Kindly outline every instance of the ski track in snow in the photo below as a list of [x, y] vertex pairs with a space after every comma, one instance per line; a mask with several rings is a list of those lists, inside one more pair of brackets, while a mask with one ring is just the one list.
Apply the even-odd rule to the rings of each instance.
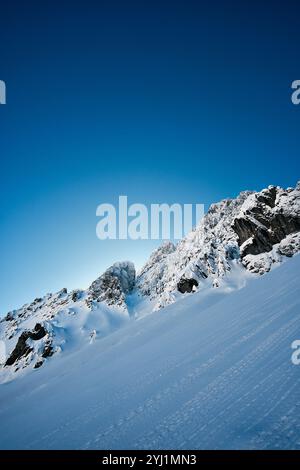
[[102, 449], [150, 448], [155, 449], [255, 449], [300, 449], [300, 368], [291, 363], [291, 342], [300, 338], [300, 256], [296, 256], [264, 277], [250, 281], [245, 288], [227, 295], [216, 292], [209, 298], [199, 303], [200, 296], [195, 295], [137, 321], [67, 357], [55, 358], [45, 367], [9, 383], [0, 386], [0, 448], [54, 449], [63, 448]]

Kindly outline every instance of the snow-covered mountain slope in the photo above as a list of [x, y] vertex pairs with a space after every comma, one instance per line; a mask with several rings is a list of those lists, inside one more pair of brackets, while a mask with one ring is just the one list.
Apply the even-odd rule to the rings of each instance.
[[0, 358], [0, 383], [23, 374], [25, 370], [31, 370], [45, 365], [51, 356], [57, 357], [59, 353], [66, 353], [69, 349], [82, 347], [97, 337], [104, 337], [126, 322], [132, 317], [139, 318], [168, 305], [183, 299], [188, 293], [201, 292], [205, 295], [212, 288], [224, 289], [230, 291], [243, 287], [249, 276], [264, 274], [281, 261], [292, 256], [300, 250], [300, 183], [294, 189], [271, 186], [258, 193], [244, 191], [236, 199], [228, 199], [212, 205], [198, 226], [176, 245], [167, 241], [153, 253], [140, 272], [136, 275], [134, 265], [129, 261], [116, 263], [90, 285], [87, 290], [76, 290], [69, 293], [64, 288], [56, 294], [49, 294], [8, 314], [0, 323], [0, 338], [2, 342]]
[[154, 308], [158, 309], [177, 300], [180, 287], [187, 291], [196, 286], [200, 289], [209, 282], [212, 287], [219, 286], [223, 279], [231, 271], [231, 260], [236, 259], [251, 272], [263, 274], [269, 271], [274, 262], [280, 262], [283, 256], [293, 256], [300, 248], [300, 182], [295, 189], [291, 188], [285, 190], [279, 187], [271, 186], [257, 193], [247, 191], [243, 192], [235, 199], [228, 199], [212, 205], [198, 226], [186, 237], [178, 243], [176, 247], [169, 243], [163, 248], [159, 248], [152, 256], [138, 275], [136, 285], [142, 295], [148, 295], [150, 299], [155, 300]]
[[42, 367], [13, 381], [0, 386], [0, 448], [51, 449], [67, 448], [92, 449], [152, 448], [191, 449], [239, 448], [300, 449], [300, 367], [291, 363], [291, 343], [300, 337], [300, 256], [295, 256], [264, 276], [252, 276], [245, 287], [230, 294], [222, 287], [184, 296], [183, 300], [138, 320], [131, 319], [124, 327], [102, 339], [96, 337], [94, 341], [55, 360], [51, 357], [47, 367]]
[[70, 350], [78, 349], [98, 337], [103, 337], [121, 326], [130, 319], [125, 302], [125, 298], [134, 285], [135, 271], [133, 264], [129, 262], [115, 263], [85, 291], [76, 290], [69, 293], [65, 288], [55, 294], [48, 294], [42, 298], [36, 298], [31, 304], [25, 305], [19, 309], [8, 313], [0, 323], [0, 342], [2, 339], [2, 355], [0, 355], [0, 383], [11, 379], [23, 373], [29, 369], [41, 367], [51, 356], [57, 357], [58, 353], [66, 353]]

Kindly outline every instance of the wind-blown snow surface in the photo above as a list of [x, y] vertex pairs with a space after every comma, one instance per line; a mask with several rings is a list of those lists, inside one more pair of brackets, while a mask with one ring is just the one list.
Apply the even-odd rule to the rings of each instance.
[[291, 343], [300, 337], [300, 256], [296, 256], [261, 278], [254, 277], [241, 289], [228, 294], [223, 289], [210, 289], [203, 298], [198, 293], [185, 296], [184, 300], [127, 325], [104, 339], [98, 340], [71, 354], [50, 360], [46, 368], [40, 368], [13, 381], [0, 386], [0, 448], [5, 449], [11, 448], [40, 449], [78, 448], [87, 449], [145, 448], [201, 449], [228, 448], [300, 448], [300, 368], [291, 363]]

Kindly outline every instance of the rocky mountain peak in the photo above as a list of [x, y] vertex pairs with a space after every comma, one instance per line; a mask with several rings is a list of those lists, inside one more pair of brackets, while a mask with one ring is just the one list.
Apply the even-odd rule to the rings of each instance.
[[103, 273], [99, 278], [94, 281], [88, 289], [88, 299], [92, 301], [101, 302], [105, 302], [109, 305], [116, 305], [125, 309], [126, 309], [126, 303], [125, 305], [126, 295], [131, 292], [135, 285], [136, 274], [134, 264], [128, 260], [124, 262], [118, 262], [114, 264]]
[[300, 226], [300, 190], [298, 184], [295, 189], [289, 188], [285, 190], [279, 187], [271, 186], [261, 191], [250, 196], [245, 202], [241, 208], [240, 212], [233, 222], [233, 228], [238, 237], [242, 262], [250, 271], [263, 273], [269, 270], [273, 261], [277, 261], [283, 245], [285, 246], [284, 251], [287, 252], [286, 247], [289, 245], [288, 240], [293, 240], [293, 244], [297, 243]]
[[299, 182], [295, 189], [291, 188], [285, 189], [275, 186], [271, 186], [259, 192], [249, 191], [243, 191], [235, 199], [225, 199], [210, 206], [206, 214], [197, 227], [168, 252], [161, 256], [155, 255], [162, 253], [158, 248], [138, 275], [137, 284], [143, 295], [148, 295], [150, 299], [156, 299], [156, 308], [160, 308], [167, 304], [175, 301], [177, 292], [191, 292], [197, 283], [198, 290], [208, 283], [213, 287], [219, 286], [225, 275], [231, 271], [234, 263], [246, 268], [251, 272], [262, 274], [270, 270], [273, 263], [280, 262], [282, 255], [291, 256], [299, 250], [300, 211]]

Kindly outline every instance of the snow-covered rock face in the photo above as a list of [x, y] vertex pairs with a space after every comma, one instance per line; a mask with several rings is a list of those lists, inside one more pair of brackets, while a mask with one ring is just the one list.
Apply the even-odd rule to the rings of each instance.
[[280, 262], [282, 256], [293, 256], [299, 249], [300, 213], [300, 187], [299, 182], [295, 189], [290, 188], [285, 190], [281, 188], [272, 186], [258, 193], [254, 194], [245, 201], [238, 216], [234, 221], [234, 229], [238, 236], [238, 242], [240, 246], [242, 263], [248, 269], [252, 272], [256, 272], [262, 274], [269, 271], [274, 262]]
[[244, 285], [250, 273], [263, 274], [269, 271], [274, 263], [278, 263], [300, 251], [300, 183], [294, 188], [284, 189], [272, 186], [258, 193], [248, 191], [242, 192], [236, 199], [227, 199], [211, 206], [199, 225], [176, 245], [167, 241], [154, 251], [144, 266], [136, 276], [134, 265], [128, 261], [115, 264], [109, 268], [85, 290], [75, 290], [69, 293], [64, 289], [55, 294], [50, 294], [9, 313], [0, 322], [0, 339], [1, 343], [0, 367], [7, 377], [7, 369], [14, 371], [31, 368], [38, 368], [51, 356], [72, 347], [79, 347], [109, 333], [130, 319], [161, 308], [198, 290], [204, 292], [212, 288], [220, 288], [230, 291]]
[[65, 288], [55, 294], [48, 294], [42, 298], [37, 298], [30, 304], [26, 304], [21, 308], [8, 313], [0, 322], [0, 340], [4, 341], [6, 357], [1, 366], [6, 367], [11, 366], [13, 371], [17, 371], [23, 369], [29, 365], [39, 367], [43, 362], [45, 358], [50, 356], [59, 350], [58, 344], [54, 344], [54, 335], [56, 320], [63, 311], [67, 316], [72, 311], [68, 307], [72, 301], [72, 297], [73, 293], [69, 294]]
[[[142, 295], [148, 295], [151, 300], [156, 300], [154, 309], [158, 309], [175, 301], [179, 286], [184, 285], [186, 280], [191, 284], [193, 278], [198, 284], [198, 290], [209, 280], [212, 287], [216, 284], [216, 280], [231, 270], [232, 261], [240, 258], [238, 242], [238, 237], [232, 226], [234, 219], [239, 213], [243, 204], [252, 193], [243, 191], [236, 199], [228, 199], [212, 205], [196, 229], [195, 229], [183, 239], [176, 246], [164, 245], [153, 254], [137, 276], [137, 286]], [[162, 249], [166, 246], [170, 249]]]
[[137, 290], [142, 294], [140, 295], [150, 296], [151, 299], [164, 292], [165, 284], [165, 278], [167, 274], [168, 268], [168, 263], [169, 255], [175, 252], [175, 245], [170, 242], [166, 242], [157, 249], [152, 253], [149, 259], [143, 267], [140, 272], [137, 278], [136, 286]]
[[116, 263], [104, 272], [105, 273], [92, 283], [88, 290], [88, 302], [92, 303], [92, 301], [101, 302], [106, 302], [107, 305], [114, 305], [126, 309], [126, 295], [130, 293], [134, 287], [135, 283], [135, 276], [136, 278], [134, 263], [127, 261], [125, 262]]
[[69, 293], [65, 288], [55, 294], [48, 294], [44, 297], [35, 299], [31, 304], [26, 304], [21, 308], [8, 313], [0, 323], [0, 338], [5, 344], [5, 357], [0, 364], [0, 373], [2, 368], [4, 375], [3, 380], [10, 380], [10, 372], [21, 372], [28, 367], [39, 368], [49, 357], [61, 352], [81, 345], [92, 340], [97, 336], [101, 337], [111, 332], [129, 319], [125, 302], [127, 293], [130, 293], [135, 283], [135, 269], [133, 263], [129, 262], [115, 263], [85, 291], [75, 290]]
[[198, 284], [198, 290], [204, 286], [217, 287], [224, 281], [225, 275], [231, 271], [234, 265], [239, 265], [240, 269], [247, 268], [250, 272], [262, 274], [269, 271], [274, 263], [282, 261], [282, 256], [292, 256], [300, 250], [300, 187], [299, 182], [295, 189], [291, 188], [285, 190], [279, 187], [271, 186], [258, 193], [247, 191], [243, 192], [235, 199], [224, 200], [211, 206], [199, 225], [172, 250], [164, 251], [164, 256], [160, 256], [162, 248], [157, 250], [137, 276], [137, 286], [142, 294], [156, 300], [155, 310], [175, 301], [177, 291], [186, 290], [180, 286], [190, 285], [194, 279]]
[[295, 189], [285, 190], [272, 186], [267, 189], [253, 195], [247, 199], [238, 216], [234, 221], [234, 229], [238, 236], [238, 240], [241, 247], [241, 256], [261, 254], [272, 250], [274, 245], [281, 242], [287, 235], [300, 231], [300, 205], [299, 203], [300, 189], [299, 185]]

